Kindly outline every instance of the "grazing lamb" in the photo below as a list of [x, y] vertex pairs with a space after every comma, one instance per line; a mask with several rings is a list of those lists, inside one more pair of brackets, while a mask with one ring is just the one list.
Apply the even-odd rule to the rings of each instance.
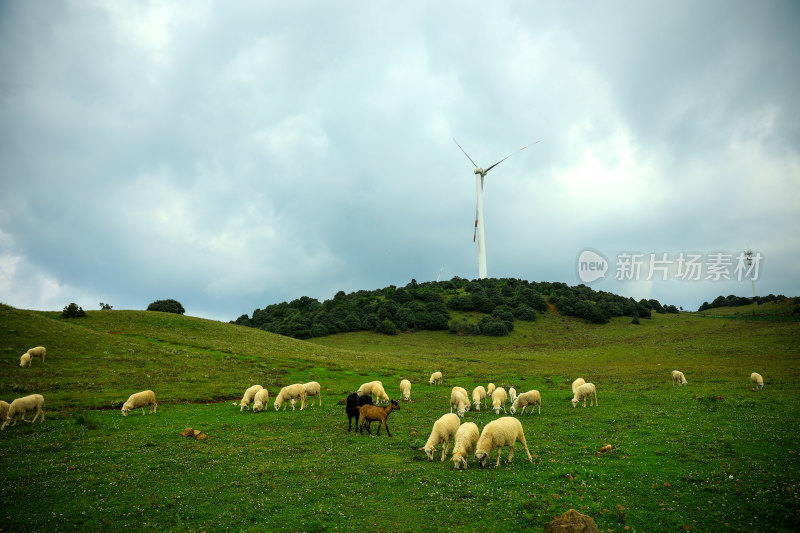
[[429, 381], [429, 385], [441, 385], [443, 377], [441, 371], [437, 371], [431, 374]]
[[384, 401], [389, 402], [389, 398], [385, 391], [381, 381], [378, 380], [362, 384], [357, 391], [359, 395], [373, 395], [376, 402]]
[[582, 378], [578, 378], [572, 382], [572, 389], [574, 395], [577, 391], [578, 387], [579, 387], [587, 382]]
[[476, 410], [476, 411], [480, 411], [481, 404], [485, 402], [487, 396], [485, 388], [482, 386], [477, 386], [472, 392], [472, 396], [473, 404]]
[[463, 390], [459, 387], [454, 387], [451, 392], [450, 409], [451, 414], [455, 408], [458, 416], [463, 418], [465, 412], [469, 407], [469, 402], [468, 398]]
[[764, 385], [762, 376], [758, 373], [753, 373], [751, 374], [750, 379], [754, 387], [757, 387], [758, 389], [762, 389]]
[[480, 463], [481, 468], [485, 468], [486, 462], [492, 450], [498, 449], [496, 466], [500, 465], [500, 459], [503, 447], [508, 446], [510, 449], [507, 459], [507, 463], [510, 464], [514, 455], [514, 444], [518, 439], [522, 444], [530, 462], [532, 462], [532, 457], [527, 446], [522, 426], [518, 419], [511, 417], [503, 417], [487, 424], [484, 428], [480, 436], [476, 446], [475, 457]]
[[283, 387], [278, 394], [274, 403], [274, 407], [277, 412], [282, 405], [286, 411], [286, 405], [283, 405], [285, 402], [290, 401], [292, 410], [295, 410], [295, 404], [297, 399], [301, 400], [301, 411], [306, 407], [306, 393], [305, 388], [302, 384], [294, 384]]
[[514, 387], [510, 387], [508, 392], [509, 400], [512, 403], [516, 400], [517, 396], [517, 392], [515, 388]]
[[312, 399], [312, 407], [315, 403], [315, 398], [318, 399], [318, 405], [321, 406], [321, 387], [319, 383], [315, 381], [314, 381], [303, 384], [306, 391], [306, 395]]
[[505, 414], [506, 411], [504, 406], [507, 400], [507, 393], [503, 387], [497, 387], [493, 392], [491, 396], [492, 398], [492, 408], [495, 412], [495, 414], [499, 414], [501, 407]]
[[579, 387], [575, 393], [575, 395], [571, 401], [574, 409], [580, 401], [583, 400], [583, 407], [586, 407], [586, 398], [590, 397], [590, 406], [598, 406], [595, 384], [589, 383], [585, 383]]
[[486, 390], [488, 397], [491, 397], [496, 387], [495, 387], [494, 383], [489, 382]]
[[469, 395], [467, 391], [463, 388], [464, 387], [456, 386], [451, 389], [453, 390], [457, 390], [463, 394], [467, 399], [466, 408], [465, 406], [465, 411], [469, 411], [470, 407], [469, 399]]
[[157, 410], [157, 405], [155, 396], [153, 390], [147, 390], [141, 392], [132, 394], [122, 406], [122, 412], [123, 416], [127, 416], [128, 412], [135, 409], [140, 408], [142, 409], [142, 414], [145, 415], [145, 410], [144, 408], [149, 406], [149, 412], [154, 414]]
[[403, 379], [400, 383], [400, 390], [404, 401], [410, 401], [411, 387], [411, 382], [407, 379]]
[[454, 464], [454, 469], [458, 469], [462, 468], [466, 470], [468, 466], [468, 456], [474, 452], [480, 434], [478, 426], [475, 423], [467, 422], [459, 426], [455, 436], [455, 441], [452, 454], [452, 460]]
[[380, 407], [372, 405], [364, 405], [359, 407], [360, 414], [359, 421], [359, 433], [363, 435], [363, 429], [366, 425], [368, 433], [371, 435], [370, 426], [372, 421], [378, 421], [379, 423], [377, 434], [380, 435], [380, 429], [382, 424], [386, 429], [387, 436], [391, 437], [388, 427], [387, 422], [388, 417], [393, 410], [400, 410], [397, 400], [390, 400], [390, 403], [384, 407]]
[[253, 401], [252, 411], [255, 413], [265, 409], [268, 403], [269, 398], [269, 394], [267, 388], [262, 388], [256, 392]]
[[[13, 419], [13, 425], [16, 425], [16, 418], [19, 417], [25, 422], [32, 423], [41, 415], [41, 422], [45, 420], [45, 415], [42, 409], [44, 402], [43, 396], [39, 394], [33, 394], [28, 396], [16, 399], [8, 406], [8, 410], [3, 422], [0, 426], [0, 430], [4, 429]], [[24, 416], [27, 412], [33, 410], [37, 411], [32, 421], [27, 420]]]
[[5, 422], [8, 415], [9, 405], [7, 402], [0, 400], [0, 425]]
[[510, 409], [510, 414], [514, 415], [517, 410], [521, 408], [520, 415], [524, 414], [526, 406], [531, 406], [531, 413], [533, 412], [534, 406], [538, 405], [539, 415], [541, 411], [541, 397], [539, 391], [535, 390], [531, 390], [517, 396]]
[[257, 392], [264, 388], [260, 385], [254, 385], [248, 388], [247, 388], [240, 402], [240, 412], [244, 411], [244, 410], [249, 408], [251, 402], [252, 403]]
[[41, 346], [37, 346], [28, 350], [27, 353], [31, 355], [32, 359], [36, 357], [40, 358], [42, 362], [45, 362], [45, 357], [46, 351], [45, 347]]
[[30, 354], [28, 353], [24, 353], [20, 358], [20, 362], [19, 366], [24, 368], [25, 367], [29, 367], [31, 366], [32, 358]]
[[688, 383], [682, 371], [674, 370], [671, 373], [673, 385], [686, 386]]
[[429, 461], [433, 461], [433, 454], [436, 452], [435, 447], [442, 442], [444, 445], [442, 452], [441, 461], [444, 461], [450, 441], [454, 438], [460, 425], [460, 419], [456, 414], [448, 413], [439, 418], [434, 424], [430, 435], [425, 445], [419, 450], [425, 452]]
[[360, 414], [359, 407], [363, 405], [372, 405], [373, 403], [372, 397], [369, 395], [358, 396], [360, 395], [355, 392], [349, 395], [346, 400], [346, 413], [348, 416], [348, 431], [351, 431], [352, 420], [356, 419], [357, 424]]

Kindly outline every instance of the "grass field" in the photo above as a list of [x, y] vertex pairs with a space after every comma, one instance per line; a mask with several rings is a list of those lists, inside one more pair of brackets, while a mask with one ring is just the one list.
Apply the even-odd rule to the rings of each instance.
[[[303, 342], [244, 327], [176, 315], [133, 311], [95, 311], [83, 319], [61, 320], [58, 313], [29, 312], [0, 305], [0, 399], [8, 401], [34, 392], [45, 395], [45, 423], [19, 423], [0, 433], [0, 531], [80, 530], [217, 531], [450, 531], [541, 531], [543, 524], [572, 507], [593, 517], [602, 531], [794, 531], [800, 529], [800, 391], [800, 324], [789, 306], [759, 307], [757, 319], [746, 309], [654, 316], [637, 327], [624, 318], [598, 326], [548, 313], [535, 322], [519, 322], [508, 338], [462, 337], [442, 332], [423, 332], [390, 336], [360, 332]], [[534, 461], [530, 464], [520, 446], [511, 465], [454, 471], [450, 462], [429, 462], [421, 451], [434, 420], [449, 410], [449, 389], [455, 384], [469, 389], [492, 382], [522, 391], [537, 388], [543, 397], [542, 414], [520, 416]], [[393, 398], [403, 377], [412, 380], [412, 401], [388, 417], [392, 437], [349, 434], [343, 407], [336, 402], [364, 382], [379, 378]], [[323, 405], [296, 411], [240, 412], [236, 403], [247, 386], [260, 382], [274, 396], [281, 385], [312, 380], [323, 385]], [[160, 402], [158, 414], [121, 416], [119, 408], [130, 393], [153, 388]], [[600, 407], [572, 409], [570, 382], [580, 376], [597, 384]], [[25, 370], [18, 366], [20, 354], [38, 344], [47, 346], [47, 360]], [[492, 411], [468, 411], [464, 419], [482, 426], [497, 417]], [[685, 372], [689, 386], [672, 387], [669, 374], [675, 367]], [[185, 427], [200, 429], [209, 436], [205, 443], [180, 436]], [[752, 392], [748, 375], [755, 370], [765, 376], [765, 389]], [[446, 382], [440, 388], [426, 385], [432, 370], [442, 370]], [[597, 454], [604, 443], [613, 445], [611, 453]]]

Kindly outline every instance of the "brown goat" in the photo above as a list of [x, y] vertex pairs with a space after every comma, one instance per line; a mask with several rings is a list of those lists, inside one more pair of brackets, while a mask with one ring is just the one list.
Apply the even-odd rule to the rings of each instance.
[[394, 410], [399, 410], [400, 408], [396, 400], [391, 400], [388, 406], [363, 405], [359, 407], [360, 414], [359, 425], [360, 434], [363, 434], [363, 429], [366, 425], [369, 434], [371, 435], [370, 427], [372, 421], [378, 421], [379, 423], [377, 434], [380, 435], [380, 431], [381, 423], [386, 428], [386, 432], [389, 437], [391, 436], [386, 422], [390, 413]]

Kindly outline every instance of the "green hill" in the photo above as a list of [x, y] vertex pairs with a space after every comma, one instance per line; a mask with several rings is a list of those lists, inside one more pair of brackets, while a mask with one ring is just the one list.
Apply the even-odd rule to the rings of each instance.
[[[787, 531], [796, 528], [800, 497], [800, 465], [795, 424], [800, 416], [800, 324], [795, 320], [710, 319], [695, 313], [658, 314], [636, 326], [625, 316], [600, 325], [546, 311], [534, 321], [518, 321], [507, 337], [488, 337], [425, 330], [388, 336], [364, 330], [301, 341], [253, 328], [164, 313], [140, 311], [89, 311], [86, 318], [61, 319], [59, 313], [26, 311], [0, 305], [0, 398], [6, 401], [35, 392], [45, 395], [46, 422], [7, 427], [0, 435], [3, 479], [0, 527], [5, 530], [272, 530], [307, 531], [363, 529], [400, 531], [483, 530], [538, 530], [555, 515], [573, 507], [594, 517], [601, 530], [679, 530]], [[482, 470], [472, 461], [467, 472], [454, 471], [449, 461], [428, 463], [421, 451], [434, 420], [449, 410], [449, 389], [456, 384], [468, 389], [491, 382], [519, 390], [539, 389], [543, 398], [542, 415], [520, 416], [534, 461], [529, 463], [519, 445], [512, 465]], [[337, 401], [364, 382], [380, 378], [391, 397], [397, 397], [400, 378], [412, 380], [412, 400], [388, 418], [392, 437], [348, 434], [346, 416]], [[241, 412], [234, 406], [247, 386], [260, 382], [273, 398], [281, 385], [312, 380], [322, 383], [323, 405], [296, 411]], [[130, 392], [153, 389], [159, 401], [158, 414], [121, 416], [119, 408]], [[572, 409], [570, 382], [580, 376], [597, 384], [600, 407]], [[47, 360], [20, 369], [18, 356], [33, 345], [47, 346]], [[468, 412], [464, 418], [481, 426], [498, 417], [487, 409]], [[687, 375], [688, 387], [672, 387], [668, 373], [677, 367]], [[203, 430], [210, 438], [203, 442], [179, 436], [186, 426]], [[752, 392], [748, 375], [755, 370], [764, 376], [766, 388]], [[443, 387], [428, 387], [427, 378], [434, 369], [445, 373]], [[479, 312], [453, 311], [455, 319], [477, 321]], [[596, 453], [605, 443], [614, 446], [611, 454]]]

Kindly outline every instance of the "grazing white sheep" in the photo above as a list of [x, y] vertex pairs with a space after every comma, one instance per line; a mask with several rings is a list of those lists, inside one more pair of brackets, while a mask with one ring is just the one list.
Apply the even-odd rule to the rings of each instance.
[[459, 417], [463, 417], [465, 412], [469, 406], [469, 401], [466, 395], [460, 387], [454, 387], [451, 392], [450, 409], [451, 414], [455, 408]]
[[431, 374], [429, 381], [429, 385], [441, 385], [442, 383], [443, 376], [441, 371], [437, 371]]
[[682, 371], [674, 370], [671, 373], [673, 385], [686, 386], [688, 383]]
[[501, 407], [504, 413], [506, 412], [505, 408], [505, 404], [507, 400], [507, 393], [503, 387], [497, 387], [493, 392], [491, 396], [492, 398], [492, 408], [496, 414], [499, 414]]
[[480, 411], [481, 404], [485, 402], [487, 395], [486, 391], [484, 387], [479, 385], [472, 391], [472, 397], [474, 408], [475, 406], [476, 411]]
[[465, 406], [465, 411], [469, 411], [470, 407], [469, 399], [469, 395], [467, 391], [463, 388], [464, 387], [456, 386], [451, 389], [453, 390], [457, 390], [463, 394], [467, 399], [466, 408]]
[[[301, 411], [306, 407], [306, 394], [305, 387], [301, 384], [291, 384], [293, 385], [288, 385], [282, 388], [276, 397], [274, 404], [275, 411], [278, 411], [283, 404], [288, 401], [291, 403], [292, 410], [295, 410], [295, 404], [297, 399], [301, 399]], [[286, 410], [286, 405], [284, 405], [284, 410]]]
[[240, 412], [244, 411], [244, 410], [249, 408], [251, 402], [252, 403], [257, 392], [263, 389], [262, 385], [253, 385], [247, 388], [240, 402]]
[[32, 358], [36, 358], [36, 357], [40, 358], [42, 362], [45, 362], [46, 348], [42, 346], [38, 346], [28, 350], [27, 353], [30, 354]]
[[541, 412], [541, 397], [538, 390], [531, 390], [517, 396], [510, 409], [510, 414], [514, 415], [517, 410], [521, 409], [520, 415], [524, 414], [526, 406], [531, 406], [531, 414], [535, 406], [538, 405], [539, 415]]
[[375, 397], [376, 402], [384, 401], [389, 402], [389, 398], [384, 389], [382, 382], [378, 380], [370, 382], [362, 384], [356, 392], [360, 395], [369, 395]]
[[7, 402], [0, 400], [0, 425], [1, 425], [5, 422], [8, 415], [9, 405]]
[[575, 395], [571, 401], [574, 409], [580, 401], [583, 400], [583, 407], [586, 407], [586, 398], [590, 397], [590, 406], [598, 406], [595, 384], [589, 383], [585, 383], [579, 387], [575, 393]]
[[514, 387], [510, 387], [508, 391], [509, 401], [512, 403], [516, 400], [517, 396], [517, 392], [515, 388]]
[[578, 387], [579, 387], [587, 382], [584, 379], [579, 377], [572, 382], [572, 386], [573, 396], [577, 391]]
[[446, 453], [451, 439], [454, 439], [456, 433], [460, 425], [460, 419], [456, 414], [448, 413], [439, 418], [434, 424], [430, 435], [424, 447], [419, 449], [425, 452], [430, 462], [433, 461], [433, 455], [438, 444], [443, 443], [444, 447], [442, 451], [441, 461], [445, 460]]
[[24, 353], [20, 358], [20, 362], [19, 366], [24, 368], [25, 367], [29, 367], [31, 366], [32, 358], [30, 354], [28, 353]]
[[475, 423], [467, 422], [459, 426], [456, 433], [452, 455], [452, 460], [454, 464], [454, 469], [462, 468], [467, 469], [469, 455], [474, 452], [480, 434], [478, 426]]
[[122, 406], [122, 412], [123, 416], [127, 416], [128, 412], [137, 408], [142, 408], [142, 415], [145, 415], [145, 410], [144, 408], [149, 406], [149, 412], [154, 414], [157, 410], [157, 405], [155, 395], [151, 389], [144, 391], [132, 394]]
[[255, 413], [265, 409], [268, 403], [269, 399], [269, 394], [267, 388], [262, 388], [256, 392], [254, 396], [253, 401], [252, 411]]
[[489, 382], [486, 390], [488, 397], [491, 397], [496, 387], [495, 387], [494, 383]]
[[304, 388], [305, 388], [307, 397], [311, 397], [312, 403], [312, 407], [315, 403], [315, 398], [318, 399], [318, 405], [321, 406], [321, 387], [319, 383], [314, 381], [303, 384]]
[[532, 462], [532, 457], [528, 449], [521, 423], [518, 419], [511, 417], [503, 417], [487, 424], [484, 428], [480, 436], [476, 446], [475, 457], [480, 463], [481, 468], [484, 468], [487, 460], [492, 450], [498, 449], [496, 466], [499, 466], [502, 448], [506, 446], [510, 448], [507, 459], [507, 463], [510, 464], [514, 455], [514, 445], [517, 440], [522, 444], [530, 462]]
[[750, 379], [754, 386], [758, 388], [758, 389], [762, 389], [764, 385], [762, 376], [758, 373], [753, 373], [751, 374]]
[[[16, 425], [16, 418], [19, 417], [25, 422], [32, 423], [41, 415], [41, 422], [45, 420], [45, 415], [42, 409], [44, 402], [43, 396], [39, 394], [33, 394], [25, 397], [14, 399], [9, 406], [3, 422], [0, 429], [4, 429], [13, 419], [13, 425]], [[24, 416], [27, 412], [36, 410], [34, 418], [29, 421]]]
[[400, 390], [404, 401], [410, 401], [411, 387], [411, 382], [407, 379], [403, 379], [400, 383]]

